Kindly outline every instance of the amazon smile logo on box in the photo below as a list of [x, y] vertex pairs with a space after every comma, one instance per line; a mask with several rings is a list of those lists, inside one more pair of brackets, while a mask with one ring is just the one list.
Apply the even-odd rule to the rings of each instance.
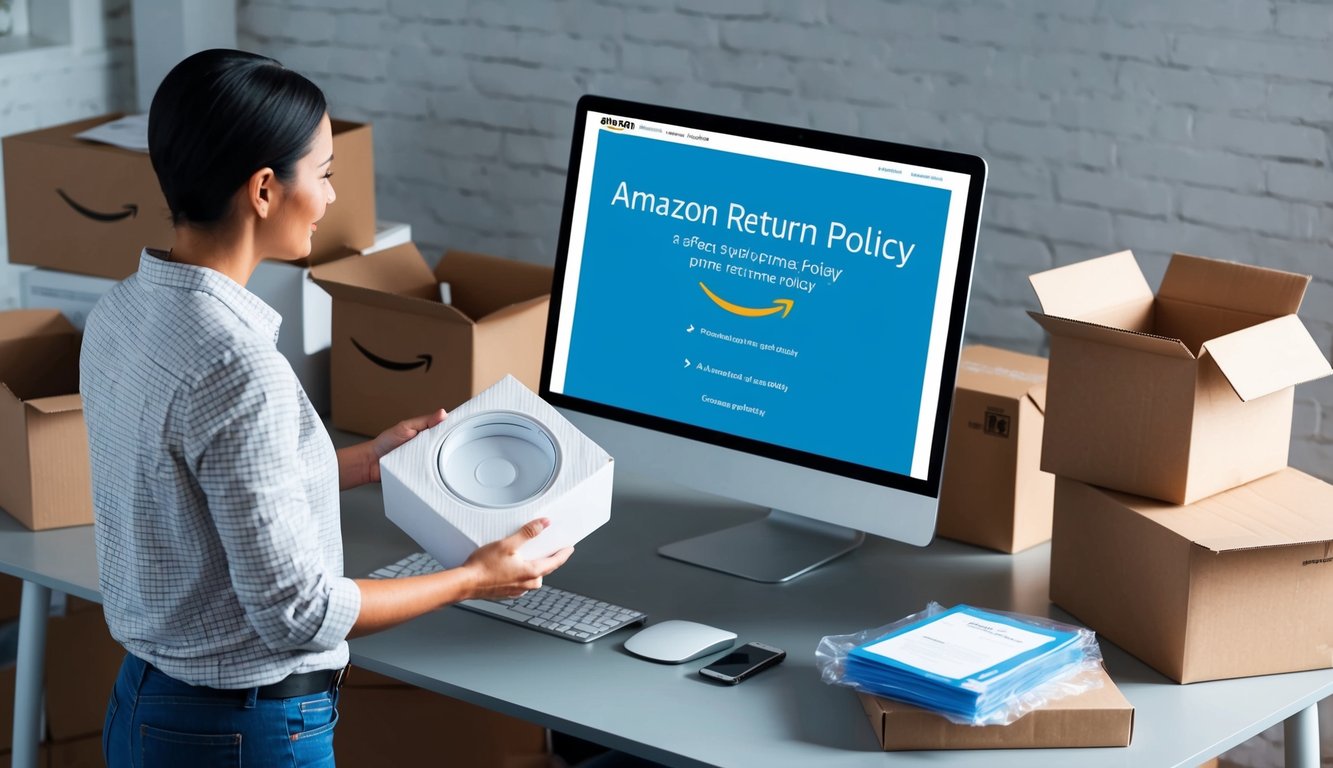
[[421, 354], [416, 356], [416, 360], [409, 362], [396, 361], [376, 355], [367, 349], [353, 337], [349, 337], [350, 342], [366, 359], [383, 368], [394, 371], [409, 371], [425, 366], [425, 372], [429, 372], [433, 360], [433, 356], [429, 354]]
[[[538, 388], [552, 271], [549, 267], [465, 252], [448, 251], [433, 271], [412, 243], [311, 266], [310, 277], [333, 297], [330, 367], [331, 418], [335, 428], [371, 436], [400, 421], [441, 408], [452, 410], [510, 373], [530, 389]], [[439, 302], [439, 283], [453, 286], [451, 304]]]
[[127, 218], [133, 218], [137, 216], [139, 205], [132, 203], [128, 203], [122, 206], [121, 210], [114, 212], [102, 212], [94, 210], [78, 203], [67, 193], [63, 189], [57, 188], [56, 193], [70, 208], [84, 217], [95, 221], [108, 223], [117, 221]]

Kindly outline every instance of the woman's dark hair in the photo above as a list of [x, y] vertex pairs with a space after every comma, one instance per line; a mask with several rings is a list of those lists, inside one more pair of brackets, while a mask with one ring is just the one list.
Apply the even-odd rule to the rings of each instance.
[[193, 54], [176, 65], [166, 76], [153, 97], [149, 113], [148, 136], [150, 158], [175, 224], [186, 223], [207, 228], [228, 217], [234, 194], [255, 171], [268, 166], [283, 183], [292, 181], [296, 161], [308, 153], [327, 106], [323, 92], [310, 80], [267, 57], [237, 50], [213, 49]]

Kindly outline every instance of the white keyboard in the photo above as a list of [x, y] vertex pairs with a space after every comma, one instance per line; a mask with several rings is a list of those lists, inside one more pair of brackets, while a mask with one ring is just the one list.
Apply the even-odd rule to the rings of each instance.
[[[465, 600], [455, 604], [460, 607], [580, 643], [591, 642], [623, 627], [640, 624], [647, 618], [645, 613], [546, 585], [517, 598]], [[428, 574], [443, 570], [443, 566], [425, 553], [415, 553], [371, 573], [369, 578], [394, 578]]]

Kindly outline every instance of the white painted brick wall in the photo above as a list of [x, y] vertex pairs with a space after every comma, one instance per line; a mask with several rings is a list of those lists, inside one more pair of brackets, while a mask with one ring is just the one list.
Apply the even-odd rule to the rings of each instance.
[[[488, 0], [240, 0], [240, 42], [308, 74], [327, 90], [336, 116], [374, 121], [380, 211], [383, 218], [409, 221], [428, 251], [466, 247], [546, 263], [555, 246], [574, 99], [590, 92], [977, 153], [987, 158], [991, 171], [968, 334], [970, 339], [1041, 352], [1046, 340], [1023, 311], [1035, 307], [1027, 274], [1127, 247], [1134, 249], [1155, 285], [1172, 250], [1180, 250], [1314, 274], [1301, 314], [1327, 355], [1333, 348], [1333, 6], [1295, 0], [1064, 0], [1044, 3], [847, 0]], [[0, 136], [133, 105], [128, 0], [105, 0], [106, 41], [87, 50], [0, 55]], [[1292, 464], [1333, 481], [1333, 380], [1299, 387], [1293, 435]], [[1280, 764], [1280, 728], [1229, 753], [1232, 762], [1255, 767]], [[15, 304], [17, 269], [0, 263], [0, 309]], [[1333, 708], [1323, 708], [1324, 765], [1333, 765]]]
[[[134, 108], [134, 79], [131, 37], [130, 0], [104, 0], [101, 6], [103, 38], [75, 46], [56, 46], [0, 52], [0, 137], [114, 111], [128, 111]], [[19, 273], [28, 268], [8, 264], [6, 223], [0, 215], [0, 310], [17, 308]], [[4, 209], [4, 191], [0, 188], [0, 214]], [[76, 4], [81, 11], [89, 6]], [[83, 26], [96, 28], [96, 23]]]
[[[537, 262], [550, 262], [555, 245], [574, 100], [590, 92], [977, 153], [987, 158], [991, 170], [968, 338], [1041, 352], [1046, 340], [1023, 311], [1037, 305], [1025, 278], [1032, 272], [1125, 248], [1134, 248], [1154, 286], [1175, 249], [1314, 274], [1301, 314], [1327, 355], [1333, 351], [1333, 9], [1324, 3], [1281, 0], [1065, 0], [1045, 3], [846, 0], [606, 0], [451, 2], [426, 0], [241, 0], [240, 42], [306, 72], [326, 89], [336, 114], [374, 121], [381, 216], [409, 221], [427, 249], [470, 248]], [[1333, 380], [1299, 387], [1292, 464], [1333, 481]], [[1279, 764], [1279, 728], [1230, 755], [1243, 766]], [[1333, 732], [1325, 707], [1325, 765], [1333, 765]]]
[[[993, 169], [976, 276], [978, 290], [968, 336], [1039, 351], [1046, 342], [1021, 309], [1035, 305], [1025, 278], [1031, 271], [1127, 247], [1135, 249], [1155, 283], [1171, 250], [1182, 250], [1313, 273], [1317, 281], [1302, 313], [1326, 352], [1333, 353], [1333, 302], [1326, 301], [1333, 281], [1333, 151], [1333, 53], [1328, 6], [1280, 0], [1015, 4], [996, 0], [943, 8], [932, 2], [750, 0], [498, 2], [242, 0], [241, 41], [307, 72], [326, 88], [338, 114], [375, 121], [383, 214], [408, 219], [429, 247], [466, 246], [539, 262], [551, 260], [573, 100], [587, 91], [981, 153]], [[1297, 428], [1294, 465], [1333, 480], [1323, 433]], [[1301, 387], [1302, 399], [1333, 407], [1333, 381]]]

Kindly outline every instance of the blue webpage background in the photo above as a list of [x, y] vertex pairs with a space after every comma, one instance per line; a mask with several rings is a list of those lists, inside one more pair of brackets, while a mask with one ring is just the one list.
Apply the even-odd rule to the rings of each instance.
[[[911, 469], [950, 191], [601, 130], [597, 145], [564, 391], [571, 396], [903, 475]], [[729, 204], [735, 202], [750, 212], [810, 223], [819, 229], [815, 243], [790, 242], [727, 227]], [[849, 233], [881, 230], [884, 237], [916, 244], [904, 268], [882, 257], [849, 252], [839, 241], [826, 248], [830, 221], [843, 222]], [[689, 222], [612, 202], [622, 181], [631, 195], [636, 191], [717, 207], [717, 223]], [[775, 299], [793, 299], [791, 311], [749, 317], [726, 310], [707, 295], [700, 282], [722, 300], [744, 308], [773, 308]], [[745, 270], [808, 281], [796, 288], [751, 277]], [[795, 261], [797, 270], [755, 262], [759, 252]], [[800, 268], [805, 262], [843, 271], [835, 279]], [[718, 252], [686, 247], [693, 235]], [[716, 261], [721, 271], [690, 262], [692, 258]], [[740, 267], [742, 275], [728, 274], [728, 266]]]

